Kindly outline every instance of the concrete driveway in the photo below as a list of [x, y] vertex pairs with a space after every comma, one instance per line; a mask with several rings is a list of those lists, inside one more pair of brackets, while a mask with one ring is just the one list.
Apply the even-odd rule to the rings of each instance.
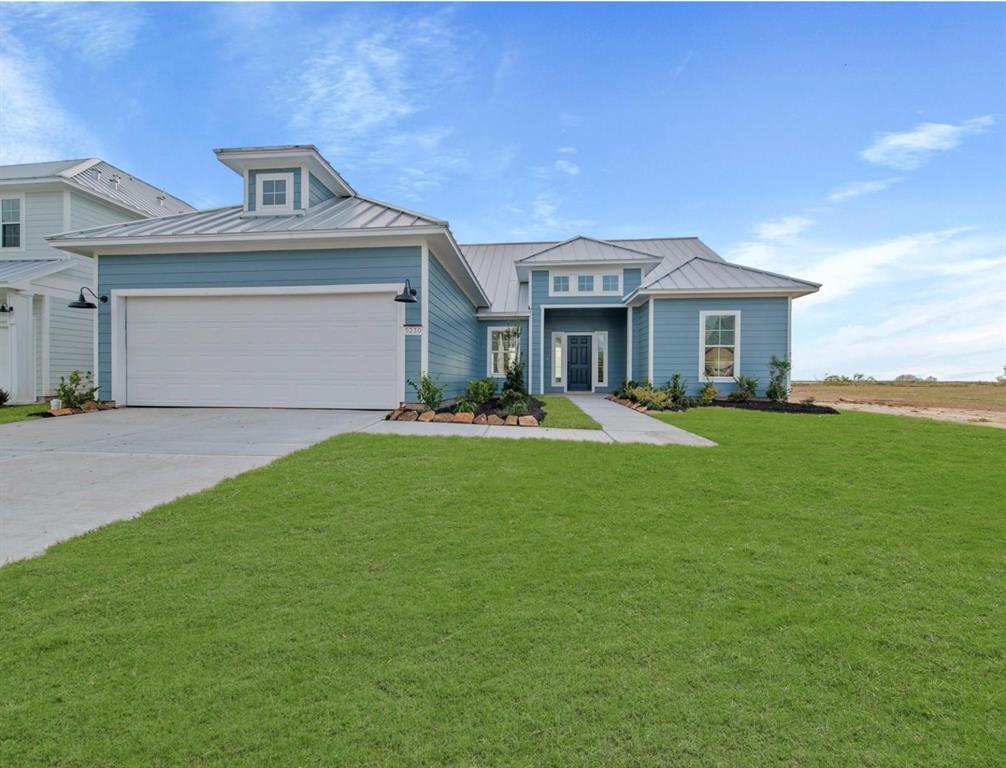
[[42, 553], [48, 546], [114, 521], [133, 517], [153, 506], [212, 486], [226, 479], [337, 434], [362, 429], [383, 419], [384, 412], [361, 411], [240, 409], [129, 408], [61, 418], [29, 420], [0, 426], [0, 564]]

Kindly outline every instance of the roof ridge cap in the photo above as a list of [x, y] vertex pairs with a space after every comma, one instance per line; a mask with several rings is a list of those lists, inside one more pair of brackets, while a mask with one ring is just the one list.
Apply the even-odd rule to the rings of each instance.
[[441, 225], [447, 225], [449, 221], [434, 216], [409, 209], [355, 192], [351, 195], [346, 197], [353, 198], [353, 197], [378, 205], [384, 206], [403, 213], [425, 219]]

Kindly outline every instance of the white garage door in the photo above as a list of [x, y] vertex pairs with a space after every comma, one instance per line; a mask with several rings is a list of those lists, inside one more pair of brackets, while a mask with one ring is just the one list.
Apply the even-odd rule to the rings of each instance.
[[184, 296], [129, 296], [125, 301], [125, 399], [128, 405], [252, 407], [389, 408], [398, 404], [402, 395], [402, 322], [399, 307], [388, 293], [293, 294]]

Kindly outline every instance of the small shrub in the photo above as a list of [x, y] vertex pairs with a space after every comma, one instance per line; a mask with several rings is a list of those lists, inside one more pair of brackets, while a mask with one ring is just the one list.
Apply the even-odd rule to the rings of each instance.
[[516, 357], [505, 366], [505, 378], [502, 391], [514, 390], [526, 396], [527, 392], [525, 381], [525, 365], [520, 353], [520, 337], [521, 333], [519, 327], [513, 327], [506, 330], [504, 334], [505, 343], [509, 344], [511, 341], [515, 344], [517, 352]]
[[687, 410], [690, 408], [697, 407], [702, 404], [700, 398], [686, 395], [677, 402], [677, 406], [682, 410]]
[[527, 397], [522, 393], [516, 390], [510, 389], [503, 391], [500, 397], [500, 404], [503, 410], [509, 410], [511, 405], [517, 403], [521, 403], [526, 409], [527, 403]]
[[736, 389], [728, 395], [730, 400], [741, 402], [748, 402], [755, 397], [758, 383], [756, 378], [748, 376], [735, 376]]
[[664, 388], [672, 402], [677, 405], [680, 405], [683, 399], [687, 398], [687, 389], [683, 381], [680, 373], [674, 373], [669, 381]]
[[812, 405], [816, 402], [814, 397], [808, 397], [800, 401], [802, 405], [808, 405], [806, 406]]
[[61, 377], [60, 384], [54, 389], [54, 394], [61, 402], [63, 408], [81, 408], [85, 403], [95, 400], [97, 389], [93, 383], [92, 373], [75, 370], [70, 373], [69, 378]]
[[[780, 359], [773, 355], [770, 361], [770, 379], [769, 384], [766, 389], [766, 396], [771, 400], [777, 402], [784, 402], [788, 399], [789, 393], [789, 375], [791, 367], [791, 362], [784, 358]], [[856, 374], [856, 376], [861, 376], [861, 374]]]
[[526, 414], [528, 409], [528, 401], [525, 399], [521, 399], [512, 401], [505, 409], [507, 414], [519, 417]]
[[[623, 381], [621, 385], [614, 391], [614, 396], [620, 399], [628, 399], [628, 392], [633, 389], [639, 386], [639, 382], [631, 379]], [[1005, 376], [1003, 380], [1006, 380]]]
[[417, 396], [422, 403], [432, 410], [438, 409], [442, 403], [444, 398], [444, 386], [438, 386], [424, 371], [420, 378], [420, 383], [417, 385], [412, 379], [407, 382], [416, 390]]
[[702, 389], [699, 397], [701, 404], [706, 405], [712, 403], [719, 394], [719, 391], [713, 383], [709, 382]]
[[470, 380], [467, 384], [465, 392], [461, 398], [479, 407], [483, 405], [495, 395], [496, 391], [496, 384], [493, 378], [487, 376], [486, 378]]
[[634, 388], [628, 392], [628, 399], [640, 404], [649, 409], [658, 410], [663, 410], [673, 405], [670, 395], [664, 390], [655, 390], [651, 387], [647, 385], [642, 385]]
[[0, 406], [4, 405], [8, 402], [10, 398], [10, 393], [0, 387]]
[[460, 413], [475, 413], [477, 409], [477, 405], [473, 402], [462, 396], [456, 403], [455, 408], [455, 412]]

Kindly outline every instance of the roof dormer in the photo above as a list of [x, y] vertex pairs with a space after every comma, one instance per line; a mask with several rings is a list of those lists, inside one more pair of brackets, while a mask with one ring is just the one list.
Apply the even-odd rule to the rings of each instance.
[[218, 160], [243, 177], [245, 181], [243, 205], [247, 215], [302, 215], [311, 207], [334, 197], [353, 197], [356, 193], [313, 145], [289, 145], [272, 147], [228, 148], [214, 150]]

